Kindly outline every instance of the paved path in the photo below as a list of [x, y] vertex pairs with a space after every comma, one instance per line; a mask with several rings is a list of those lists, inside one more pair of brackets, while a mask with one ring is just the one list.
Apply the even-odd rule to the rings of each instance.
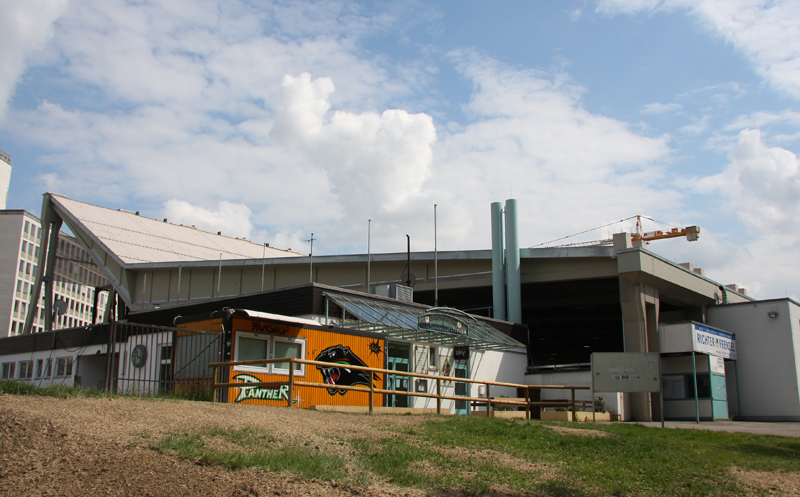
[[[664, 426], [668, 428], [693, 429], [715, 431], [736, 432], [785, 436], [796, 437], [800, 437], [800, 423], [796, 422], [760, 422], [728, 421], [700, 422], [700, 423], [681, 421], [667, 421]], [[638, 422], [637, 424], [654, 427], [661, 427], [661, 422]]]

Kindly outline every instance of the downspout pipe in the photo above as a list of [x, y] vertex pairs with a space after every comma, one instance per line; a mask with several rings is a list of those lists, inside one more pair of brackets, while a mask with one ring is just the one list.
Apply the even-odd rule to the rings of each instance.
[[506, 249], [506, 270], [507, 292], [507, 320], [516, 323], [521, 323], [521, 285], [520, 252], [518, 232], [517, 199], [508, 199], [505, 205], [505, 227]]
[[504, 261], [504, 242], [503, 215], [502, 204], [494, 201], [491, 205], [492, 252], [492, 276], [493, 298], [493, 318], [502, 320], [506, 320], [505, 266]]

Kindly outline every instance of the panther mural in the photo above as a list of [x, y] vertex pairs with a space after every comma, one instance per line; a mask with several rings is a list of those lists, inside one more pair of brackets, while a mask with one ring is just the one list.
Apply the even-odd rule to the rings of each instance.
[[[367, 365], [346, 346], [338, 345], [325, 348], [314, 360], [324, 362], [336, 363], [338, 366], [316, 366], [322, 375], [325, 383], [331, 385], [344, 385], [348, 386], [359, 385], [370, 386], [370, 372], [361, 370], [356, 370], [346, 367], [349, 365], [366, 367]], [[337, 394], [344, 395], [347, 390], [330, 387], [326, 389], [331, 396]], [[378, 375], [374, 374], [372, 378], [374, 382], [379, 380]]]

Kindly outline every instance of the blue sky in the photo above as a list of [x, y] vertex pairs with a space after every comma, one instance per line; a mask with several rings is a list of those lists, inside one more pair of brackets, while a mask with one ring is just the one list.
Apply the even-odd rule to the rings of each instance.
[[[0, 51], [0, 148], [14, 157], [8, 206], [38, 213], [45, 190], [111, 208], [137, 210], [147, 215], [304, 252], [313, 231], [316, 254], [365, 253], [368, 218], [372, 220], [372, 244], [374, 251], [404, 251], [406, 233], [411, 235], [413, 251], [433, 249], [433, 205], [438, 204], [438, 247], [444, 251], [489, 248], [489, 203], [515, 197], [520, 201], [522, 246], [530, 246], [640, 214], [673, 226], [700, 225], [701, 241], [655, 241], [649, 248], [677, 262], [692, 262], [721, 283], [738, 283], [760, 299], [800, 295], [796, 257], [800, 243], [800, 176], [797, 157], [800, 133], [800, 3], [776, 0], [678, 0], [361, 2], [127, 1], [7, 0], [0, 5], [0, 16], [11, 21]], [[567, 241], [600, 239], [633, 227], [629, 220]], [[646, 231], [666, 227], [649, 222]]]

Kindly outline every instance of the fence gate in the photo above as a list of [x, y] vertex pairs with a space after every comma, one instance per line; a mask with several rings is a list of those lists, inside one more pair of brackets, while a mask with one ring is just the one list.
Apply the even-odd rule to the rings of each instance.
[[113, 345], [109, 347], [114, 353], [109, 359], [109, 368], [113, 371], [109, 387], [110, 391], [127, 394], [148, 395], [168, 394], [196, 398], [210, 397], [213, 371], [207, 364], [222, 360], [223, 337], [221, 332], [207, 332], [165, 327], [125, 323], [116, 323], [112, 336]]

